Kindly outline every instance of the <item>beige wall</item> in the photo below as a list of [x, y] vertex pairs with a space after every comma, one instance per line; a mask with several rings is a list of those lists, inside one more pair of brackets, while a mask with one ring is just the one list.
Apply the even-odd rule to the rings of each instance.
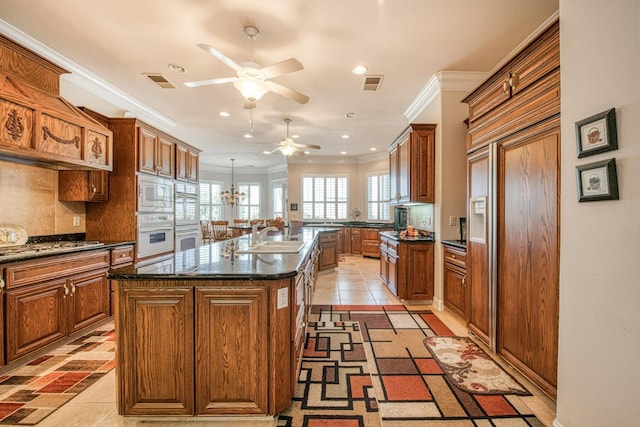
[[386, 154], [380, 155], [381, 159], [368, 162], [359, 163], [353, 160], [341, 162], [336, 161], [319, 163], [289, 163], [288, 168], [288, 188], [289, 204], [294, 203], [298, 204], [298, 212], [289, 212], [289, 220], [302, 219], [302, 214], [301, 209], [302, 205], [301, 200], [301, 176], [304, 174], [330, 175], [343, 174], [349, 176], [349, 201], [348, 212], [357, 207], [362, 212], [362, 216], [358, 219], [366, 221], [366, 210], [367, 174], [379, 172], [389, 172], [388, 158]]
[[[561, 241], [559, 355], [559, 381], [556, 425], [566, 427], [633, 426], [640, 424], [640, 147], [640, 25], [640, 0], [618, 0], [611, 2], [596, 0], [560, 0], [560, 25], [562, 100]], [[581, 159], [577, 159], [574, 126], [575, 122], [613, 107], [616, 109], [619, 149]], [[619, 184], [620, 200], [583, 203], [577, 201], [575, 166], [616, 157]]]
[[[59, 202], [57, 191], [58, 174], [56, 170], [0, 160], [0, 224], [16, 224], [26, 229], [29, 236], [35, 236], [85, 232], [85, 202]], [[73, 227], [73, 216], [80, 217], [80, 227]]]

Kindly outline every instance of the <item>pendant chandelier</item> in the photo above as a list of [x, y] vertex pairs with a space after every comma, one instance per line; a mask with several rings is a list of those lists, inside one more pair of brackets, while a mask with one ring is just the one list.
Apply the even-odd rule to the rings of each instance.
[[234, 163], [235, 159], [231, 159], [232, 164], [231, 171], [231, 186], [230, 190], [223, 191], [220, 195], [222, 202], [232, 207], [245, 199], [246, 196], [244, 192], [241, 193], [236, 191], [234, 185]]

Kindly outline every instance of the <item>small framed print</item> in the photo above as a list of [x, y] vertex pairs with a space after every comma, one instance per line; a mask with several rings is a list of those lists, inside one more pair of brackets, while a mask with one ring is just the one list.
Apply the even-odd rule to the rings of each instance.
[[578, 158], [584, 157], [616, 149], [618, 148], [615, 109], [612, 109], [606, 111], [580, 121], [576, 123], [576, 130]]
[[297, 211], [298, 209], [298, 204], [296, 203], [291, 203], [290, 206], [290, 210], [293, 211]]
[[582, 165], [576, 167], [577, 174], [578, 196], [579, 202], [606, 200], [619, 200], [617, 175], [615, 158], [610, 159], [588, 164]]

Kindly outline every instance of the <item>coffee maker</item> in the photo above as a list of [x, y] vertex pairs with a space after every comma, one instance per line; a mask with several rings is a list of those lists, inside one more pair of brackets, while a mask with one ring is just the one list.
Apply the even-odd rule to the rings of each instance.
[[394, 230], [397, 232], [403, 231], [407, 229], [408, 221], [408, 208], [401, 206], [396, 206], [394, 209]]

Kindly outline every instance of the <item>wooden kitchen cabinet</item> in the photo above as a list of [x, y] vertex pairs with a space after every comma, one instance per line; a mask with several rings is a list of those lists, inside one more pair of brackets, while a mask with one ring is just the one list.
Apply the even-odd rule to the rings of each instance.
[[[486, 218], [477, 222], [476, 230], [495, 224], [495, 231], [474, 237], [473, 216], [477, 211], [469, 204], [470, 236], [467, 247], [467, 307], [468, 329], [550, 396], [556, 397], [557, 375], [559, 299], [560, 183], [560, 86], [559, 25], [556, 21], [463, 101], [469, 103], [469, 113], [467, 177], [469, 199], [485, 198]], [[500, 86], [505, 90], [503, 95], [498, 94]], [[521, 196], [525, 188], [527, 197]]]
[[58, 200], [63, 201], [105, 202], [108, 202], [108, 171], [102, 171], [60, 170], [58, 173]]
[[196, 375], [195, 379], [196, 395], [196, 415], [217, 414], [268, 414], [268, 357], [268, 323], [263, 320], [267, 318], [267, 288], [217, 289], [197, 288], [196, 293]]
[[443, 283], [444, 305], [451, 310], [459, 315], [465, 320], [466, 316], [466, 249], [458, 247], [450, 246], [445, 243], [443, 245], [444, 258], [443, 265]]
[[173, 179], [175, 175], [174, 166], [175, 162], [174, 158], [175, 154], [175, 142], [165, 136], [161, 135], [150, 128], [140, 126], [138, 129], [139, 134], [138, 141], [138, 171], [144, 172], [164, 177]]
[[109, 265], [109, 250], [98, 250], [44, 258], [31, 261], [23, 261], [5, 265], [6, 299], [5, 305], [6, 311], [6, 361], [9, 363], [57, 341], [105, 318], [110, 315], [110, 305], [109, 286], [105, 276]]
[[351, 253], [351, 227], [341, 227], [338, 232], [338, 253], [340, 254]]
[[351, 253], [353, 254], [362, 255], [362, 228], [351, 228]]
[[431, 203], [435, 201], [435, 124], [411, 124], [390, 147], [389, 161], [390, 173], [391, 205], [397, 205], [407, 203]]
[[199, 183], [199, 151], [183, 143], [175, 143], [175, 160], [176, 166], [175, 168], [176, 180], [178, 180], [195, 183]]
[[385, 282], [388, 288], [401, 299], [408, 300], [427, 300], [433, 298], [434, 280], [434, 251], [433, 242], [415, 242], [399, 241], [388, 236], [380, 235], [382, 252], [385, 256], [381, 258], [381, 277]]
[[338, 267], [338, 231], [324, 232], [320, 234], [319, 241], [320, 254], [319, 263], [319, 270], [321, 271], [327, 269]]

